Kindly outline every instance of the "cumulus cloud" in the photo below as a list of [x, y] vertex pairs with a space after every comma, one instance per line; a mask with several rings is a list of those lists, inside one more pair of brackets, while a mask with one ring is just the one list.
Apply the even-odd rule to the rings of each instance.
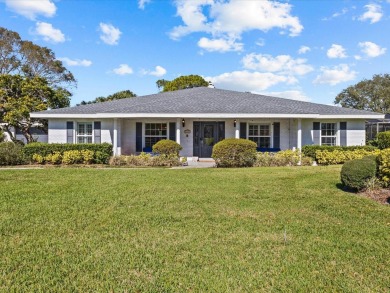
[[151, 2], [151, 0], [138, 0], [138, 7], [143, 10], [145, 7], [145, 5]]
[[[280, 29], [284, 32], [288, 31], [290, 36], [296, 36], [300, 34], [303, 29], [298, 17], [291, 15], [292, 4], [287, 3], [283, 3], [275, 1], [248, 1], [232, 0], [228, 1], [208, 0], [186, 1], [188, 0], [176, 0], [175, 4], [177, 8], [177, 14], [182, 20], [184, 24], [174, 27], [169, 34], [172, 39], [179, 39], [182, 37], [195, 32], [201, 32], [209, 34], [213, 37], [207, 44], [211, 47], [216, 47], [216, 42], [210, 45], [210, 41], [219, 39], [230, 40], [239, 40], [244, 32], [255, 30], [266, 32], [274, 28]], [[205, 45], [207, 39], [203, 39], [199, 44]]]
[[306, 53], [311, 51], [311, 48], [307, 46], [301, 46], [298, 51], [298, 54], [306, 54]]
[[161, 66], [156, 66], [154, 70], [153, 71], [143, 70], [141, 72], [142, 75], [150, 75], [158, 77], [160, 77], [166, 74], [167, 72], [167, 70]]
[[371, 4], [365, 5], [366, 12], [359, 17], [358, 19], [361, 21], [370, 21], [371, 24], [375, 23], [380, 21], [383, 15], [382, 9], [380, 5], [372, 3]]
[[379, 56], [385, 54], [385, 53], [387, 49], [385, 48], [383, 48], [376, 44], [372, 42], [367, 41], [365, 42], [361, 42], [359, 43], [359, 47], [360, 47], [362, 52], [368, 57], [374, 58]]
[[125, 64], [120, 64], [118, 68], [113, 69], [113, 72], [118, 75], [128, 75], [133, 73], [133, 70], [129, 65]]
[[307, 102], [311, 100], [309, 97], [308, 97], [302, 92], [298, 90], [286, 90], [288, 91], [274, 92], [259, 92], [259, 94], [261, 94], [271, 96], [284, 98]]
[[331, 48], [329, 48], [327, 52], [327, 56], [330, 58], [345, 58], [347, 57], [345, 48], [341, 45], [336, 44], [332, 44]]
[[52, 26], [52, 24], [44, 22], [37, 22], [36, 25], [34, 33], [42, 37], [46, 41], [56, 43], [60, 43], [65, 41], [65, 35], [62, 33], [60, 29], [57, 29]]
[[119, 29], [115, 27], [111, 24], [104, 23], [100, 23], [100, 33], [101, 31], [100, 39], [105, 43], [109, 45], [117, 45], [119, 40], [122, 33]]
[[280, 83], [293, 84], [297, 82], [296, 78], [289, 76], [285, 76], [272, 73], [250, 72], [245, 70], [243, 71], [236, 71], [232, 72], [224, 73], [220, 75], [212, 77], [206, 77], [205, 79], [212, 82], [217, 88], [229, 89], [234, 90], [255, 92], [264, 91], [270, 87]]
[[311, 65], [307, 64], [307, 60], [301, 58], [295, 59], [288, 55], [281, 55], [274, 57], [270, 55], [264, 54], [256, 54], [252, 53], [243, 57], [242, 61], [244, 68], [254, 70], [269, 72], [277, 72], [281, 74], [294, 75], [304, 75], [314, 70]]
[[35, 20], [38, 15], [41, 15], [47, 17], [53, 17], [56, 12], [56, 7], [54, 3], [50, 0], [30, 1], [32, 0], [17, 0], [19, 1], [11, 0], [5, 0], [6, 7], [10, 10], [27, 18], [33, 20]]
[[343, 10], [333, 13], [330, 17], [326, 17], [322, 19], [322, 20], [326, 21], [331, 20], [335, 18], [339, 17], [346, 14], [348, 11], [348, 9], [346, 8], [341, 9]]
[[347, 64], [340, 64], [340, 65], [330, 68], [325, 66], [320, 68], [321, 74], [317, 76], [313, 83], [322, 84], [328, 84], [332, 85], [332, 86], [337, 84], [355, 79], [356, 77], [357, 72], [351, 70]]
[[243, 45], [242, 43], [238, 43], [233, 39], [222, 39], [224, 38], [216, 39], [209, 39], [205, 37], [202, 37], [198, 42], [198, 46], [201, 48], [206, 50], [210, 52], [215, 52], [215, 51], [219, 52], [238, 51], [242, 51], [243, 49]]
[[71, 59], [67, 57], [62, 57], [64, 58], [58, 58], [59, 60], [63, 62], [68, 66], [75, 66], [88, 67], [92, 65], [92, 61], [84, 59], [80, 60], [81, 59]]

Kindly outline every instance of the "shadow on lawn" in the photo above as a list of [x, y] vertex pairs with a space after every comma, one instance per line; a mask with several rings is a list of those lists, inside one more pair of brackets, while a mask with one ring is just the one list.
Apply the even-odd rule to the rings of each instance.
[[366, 197], [367, 197], [382, 204], [390, 204], [390, 189], [386, 188], [381, 188], [373, 190], [369, 190], [358, 192], [356, 190], [349, 188], [341, 183], [337, 183], [336, 186], [338, 189], [344, 192], [356, 195], [360, 195]]

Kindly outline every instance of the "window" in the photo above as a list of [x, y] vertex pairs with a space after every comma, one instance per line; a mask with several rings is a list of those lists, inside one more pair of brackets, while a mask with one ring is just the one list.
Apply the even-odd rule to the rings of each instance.
[[259, 148], [270, 148], [271, 146], [271, 136], [270, 125], [268, 124], [250, 124], [249, 127], [248, 139], [255, 142]]
[[145, 147], [151, 147], [160, 140], [167, 139], [167, 123], [145, 123]]
[[93, 141], [93, 129], [92, 122], [88, 123], [78, 123], [77, 130], [77, 143], [92, 143]]
[[334, 146], [336, 145], [336, 123], [321, 123], [321, 145], [325, 145]]

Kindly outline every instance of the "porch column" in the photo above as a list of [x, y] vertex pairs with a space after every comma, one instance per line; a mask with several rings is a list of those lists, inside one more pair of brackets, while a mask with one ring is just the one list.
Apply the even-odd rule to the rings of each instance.
[[176, 125], [176, 141], [179, 145], [181, 140], [181, 138], [180, 140], [181, 128], [181, 123], [182, 123], [180, 118], [177, 118]]
[[117, 118], [114, 118], [113, 133], [113, 155], [121, 155], [121, 125], [120, 120], [119, 122]]
[[297, 122], [297, 147], [300, 151], [302, 147], [302, 125], [300, 117]]
[[238, 120], [236, 120], [235, 134], [235, 138], [238, 139], [240, 138], [240, 124]]

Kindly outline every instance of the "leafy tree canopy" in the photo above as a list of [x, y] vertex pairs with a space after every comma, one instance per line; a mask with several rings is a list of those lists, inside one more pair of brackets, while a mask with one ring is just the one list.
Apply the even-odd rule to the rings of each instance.
[[337, 95], [334, 103], [342, 106], [343, 107], [358, 109], [363, 110], [370, 110], [375, 112], [386, 113], [390, 113], [390, 74], [377, 74], [379, 75], [374, 75], [372, 79], [365, 79], [352, 86], [350, 86]]
[[7, 123], [3, 126], [4, 130], [10, 135], [11, 139], [16, 140], [10, 131], [10, 127], [14, 127], [22, 132], [28, 142], [32, 142], [34, 139], [30, 133], [30, 128], [34, 125], [46, 130], [46, 122], [43, 120], [30, 118], [30, 112], [47, 110], [49, 108], [60, 108], [69, 106], [70, 102], [70, 93], [66, 90], [62, 88], [53, 88], [44, 77], [29, 77], [18, 75], [2, 74], [0, 77], [0, 120]]
[[83, 101], [80, 103], [81, 105], [92, 104], [109, 101], [120, 99], [130, 98], [138, 96], [136, 94], [129, 90], [122, 90], [124, 91], [120, 91], [106, 97], [98, 97], [95, 99], [91, 101], [85, 102], [87, 101]]
[[209, 84], [204, 78], [198, 75], [188, 75], [186, 76], [181, 76], [171, 81], [163, 80], [158, 80], [156, 83], [158, 88], [163, 90], [161, 91], [165, 92], [170, 91], [174, 91], [182, 89], [197, 87], [207, 87]]

